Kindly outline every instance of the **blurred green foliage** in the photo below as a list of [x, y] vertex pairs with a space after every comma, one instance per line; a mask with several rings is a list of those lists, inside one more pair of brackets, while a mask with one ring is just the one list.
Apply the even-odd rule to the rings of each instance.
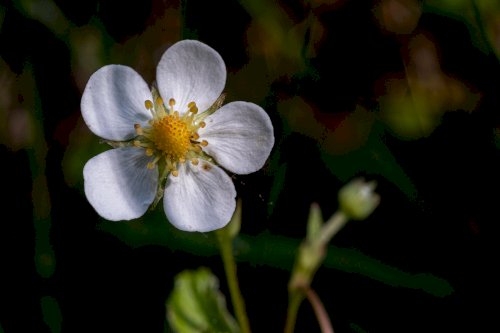
[[50, 329], [50, 333], [60, 333], [62, 328], [62, 319], [63, 321], [61, 310], [57, 301], [54, 297], [49, 296], [41, 297], [41, 305], [44, 321]]

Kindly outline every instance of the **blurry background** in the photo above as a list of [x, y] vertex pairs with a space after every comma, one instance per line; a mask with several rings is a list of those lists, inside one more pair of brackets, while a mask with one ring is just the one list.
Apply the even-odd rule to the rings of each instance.
[[[240, 281], [254, 332], [279, 332], [283, 330], [286, 310], [287, 284], [295, 250], [304, 234], [310, 203], [318, 202], [326, 219], [337, 209], [336, 194], [341, 186], [357, 175], [377, 181], [382, 203], [369, 220], [349, 223], [335, 238], [324, 266], [312, 284], [325, 304], [337, 332], [414, 332], [485, 331], [497, 326], [496, 313], [487, 303], [498, 299], [498, 274], [492, 272], [497, 263], [498, 237], [492, 231], [499, 221], [500, 185], [500, 3], [495, 0], [383, 0], [375, 1], [321, 0], [270, 1], [262, 0], [181, 1], [21, 0], [0, 2], [0, 171], [2, 193], [0, 227], [0, 332], [170, 332], [165, 319], [165, 303], [177, 272], [202, 266], [208, 267], [220, 278], [222, 291], [228, 296], [217, 248], [209, 235], [180, 233], [166, 221], [161, 206], [137, 221], [114, 223], [100, 219], [83, 195], [82, 169], [87, 159], [108, 148], [84, 126], [79, 109], [81, 94], [91, 73], [108, 63], [130, 65], [149, 82], [154, 81], [156, 66], [163, 52], [176, 41], [189, 38], [207, 43], [222, 55], [228, 70], [226, 102], [240, 100], [258, 103], [269, 113], [275, 127], [276, 145], [264, 169], [252, 175], [233, 177], [243, 204], [242, 236], [236, 242]], [[303, 303], [296, 332], [319, 332], [311, 307]]]

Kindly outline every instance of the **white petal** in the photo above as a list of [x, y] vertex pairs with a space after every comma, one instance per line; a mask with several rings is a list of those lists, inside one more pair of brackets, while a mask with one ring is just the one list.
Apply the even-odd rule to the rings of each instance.
[[146, 110], [144, 102], [152, 99], [151, 91], [146, 83], [139, 74], [129, 67], [120, 65], [109, 65], [99, 69], [90, 78], [86, 86], [82, 97], [81, 104], [82, 115], [87, 125], [93, 133], [105, 139], [118, 141], [130, 139], [135, 136], [134, 124], [138, 123], [144, 126], [151, 117], [150, 111]]
[[167, 181], [163, 198], [165, 214], [171, 223], [180, 230], [206, 232], [218, 229], [224, 227], [230, 220], [235, 209], [235, 201], [236, 193], [233, 182], [227, 174], [220, 168], [206, 162], [201, 162], [197, 167], [191, 166], [181, 165], [178, 177], [170, 175]]
[[217, 52], [207, 45], [197, 41], [191, 40], [185, 40], [172, 45], [163, 55], [157, 67], [157, 81], [160, 94], [167, 104], [170, 98], [174, 98], [176, 102], [175, 109], [178, 110], [181, 114], [187, 111], [187, 103], [194, 101], [197, 105], [199, 111], [202, 112], [209, 108], [221, 94], [224, 88], [226, 79], [226, 70], [225, 65], [221, 57]]
[[274, 140], [273, 127], [269, 117], [263, 109], [256, 104], [245, 102], [232, 102], [222, 107], [213, 114], [206, 118], [206, 127], [199, 131], [200, 137], [208, 141], [208, 146], [203, 149], [216, 160], [218, 164], [231, 171], [238, 174], [247, 174], [256, 171], [262, 167], [269, 155], [274, 144]]
[[158, 178], [158, 169], [147, 169], [147, 163], [152, 159], [146, 156], [143, 149], [132, 147], [123, 147], [106, 151], [94, 157], [87, 162], [83, 170], [84, 178], [84, 187], [87, 198], [99, 215], [106, 219], [114, 221], [138, 218], [144, 214], [154, 199], [156, 194]]

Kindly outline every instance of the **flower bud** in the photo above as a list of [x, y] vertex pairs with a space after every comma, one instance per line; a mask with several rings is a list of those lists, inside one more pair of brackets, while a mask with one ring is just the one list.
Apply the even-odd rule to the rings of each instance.
[[355, 179], [340, 189], [338, 197], [340, 208], [345, 215], [354, 220], [362, 220], [368, 217], [375, 209], [378, 205], [380, 201], [379, 195], [374, 192], [376, 186], [376, 182], [367, 182], [363, 179]]

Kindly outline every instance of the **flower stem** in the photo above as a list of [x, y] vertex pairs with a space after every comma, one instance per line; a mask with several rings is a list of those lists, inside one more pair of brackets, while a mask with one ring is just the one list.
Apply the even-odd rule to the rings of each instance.
[[305, 290], [307, 298], [311, 304], [316, 315], [322, 333], [334, 333], [334, 331], [331, 322], [324, 306], [319, 297], [313, 289], [308, 288]]
[[345, 225], [349, 220], [347, 216], [341, 211], [337, 211], [325, 224], [319, 237], [318, 243], [322, 243], [324, 247], [333, 237], [333, 236], [337, 234]]
[[298, 311], [304, 297], [304, 295], [300, 291], [296, 290], [289, 293], [289, 299], [287, 312], [286, 323], [284, 333], [293, 333], [295, 327]]
[[233, 254], [232, 238], [226, 236], [222, 233], [217, 232], [217, 237], [222, 258], [227, 281], [235, 314], [241, 329], [241, 333], [251, 333], [249, 322], [246, 313], [245, 304], [238, 284], [238, 280], [236, 272], [236, 266]]
[[[323, 262], [326, 255], [328, 242], [342, 229], [349, 220], [348, 216], [341, 211], [337, 211], [328, 221], [321, 226], [319, 231], [314, 228], [310, 228], [311, 234], [302, 243], [298, 250], [295, 265], [290, 280], [288, 288], [289, 292], [289, 299], [285, 329], [285, 333], [293, 333], [296, 321], [297, 314], [301, 303], [305, 297], [315, 297], [308, 294], [311, 283], [317, 270]], [[316, 306], [315, 311], [319, 320], [323, 318], [318, 315]], [[318, 304], [310, 300], [314, 307]], [[320, 321], [320, 325], [323, 327], [324, 322]], [[323, 332], [332, 332], [327, 330]], [[314, 220], [310, 219], [309, 223]]]

